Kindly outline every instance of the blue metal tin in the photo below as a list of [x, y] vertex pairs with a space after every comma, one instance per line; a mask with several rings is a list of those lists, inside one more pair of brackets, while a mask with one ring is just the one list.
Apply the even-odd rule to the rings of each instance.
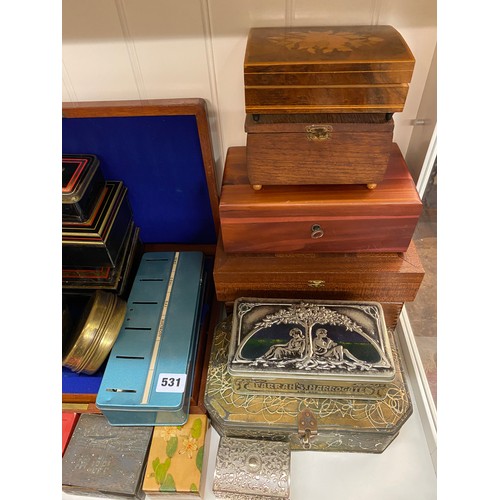
[[201, 301], [203, 286], [203, 254], [199, 252], [150, 252], [143, 255], [127, 303], [127, 313], [121, 330], [111, 352], [96, 399], [96, 405], [106, 417], [111, 425], [183, 425], [188, 418], [189, 404], [200, 323]]

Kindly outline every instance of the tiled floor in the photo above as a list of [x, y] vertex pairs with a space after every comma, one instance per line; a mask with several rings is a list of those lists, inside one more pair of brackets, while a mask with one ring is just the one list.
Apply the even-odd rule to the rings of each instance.
[[437, 408], [437, 202], [437, 165], [435, 169], [423, 197], [424, 208], [414, 235], [414, 240], [423, 267], [425, 271], [425, 276], [416, 298], [413, 302], [409, 302], [405, 304], [422, 362], [436, 406]]

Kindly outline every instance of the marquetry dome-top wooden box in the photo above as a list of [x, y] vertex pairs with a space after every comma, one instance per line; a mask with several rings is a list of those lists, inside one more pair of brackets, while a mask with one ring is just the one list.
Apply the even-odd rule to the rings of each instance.
[[245, 108], [247, 114], [317, 113], [345, 113], [360, 112], [389, 114], [403, 110], [414, 68], [415, 60], [407, 44], [399, 32], [390, 25], [373, 26], [293, 27], [252, 28], [249, 32], [244, 62]]

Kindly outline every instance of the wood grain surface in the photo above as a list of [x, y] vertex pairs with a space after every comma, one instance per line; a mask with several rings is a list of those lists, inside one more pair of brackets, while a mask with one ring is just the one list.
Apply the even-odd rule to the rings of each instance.
[[263, 115], [257, 123], [249, 114], [244, 122], [247, 133], [247, 150], [246, 157], [249, 183], [253, 185], [260, 185], [357, 184], [376, 184], [382, 181], [387, 168], [392, 145], [394, 124], [392, 119], [386, 120], [384, 115], [378, 114], [324, 114], [304, 115]]
[[413, 242], [411, 242], [406, 252], [392, 253], [282, 253], [268, 254], [246, 253], [226, 253], [221, 238], [219, 238], [214, 265], [214, 280], [217, 298], [220, 302], [230, 302], [239, 297], [256, 297], [325, 298], [341, 300], [369, 300], [379, 302], [406, 302], [414, 300], [425, 274]]
[[[293, 252], [401, 252], [408, 248], [422, 209], [422, 204], [399, 147], [393, 143], [389, 162], [384, 179], [373, 191], [362, 185], [350, 185], [266, 186], [260, 191], [255, 191], [249, 183], [246, 165], [246, 147], [229, 148], [227, 156], [219, 209], [221, 221], [221, 230], [225, 251], [229, 253], [253, 252], [258, 253]], [[319, 225], [324, 235], [318, 238], [313, 237], [313, 226]]]
[[256, 114], [334, 112], [341, 113], [364, 112], [397, 112], [403, 110], [414, 67], [415, 60], [407, 44], [398, 31], [390, 25], [373, 26], [348, 26], [275, 28], [252, 28], [248, 36], [244, 64], [245, 100], [246, 112]]
[[277, 87], [245, 87], [245, 111], [252, 114], [295, 113], [316, 113], [320, 112], [331, 113], [375, 112], [386, 113], [403, 112], [409, 88], [409, 84], [401, 84], [397, 85], [363, 86], [333, 86], [303, 87], [299, 86]]

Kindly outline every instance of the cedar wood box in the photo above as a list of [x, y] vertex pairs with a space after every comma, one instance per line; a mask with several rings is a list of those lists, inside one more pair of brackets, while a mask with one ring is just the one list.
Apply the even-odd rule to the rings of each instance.
[[227, 156], [220, 202], [221, 233], [226, 253], [327, 252], [403, 252], [407, 250], [422, 210], [422, 204], [413, 180], [398, 146], [392, 142], [391, 155], [385, 177], [376, 189], [371, 190], [362, 185], [350, 185], [268, 186], [257, 192], [250, 186], [247, 175], [245, 146], [229, 148]]

